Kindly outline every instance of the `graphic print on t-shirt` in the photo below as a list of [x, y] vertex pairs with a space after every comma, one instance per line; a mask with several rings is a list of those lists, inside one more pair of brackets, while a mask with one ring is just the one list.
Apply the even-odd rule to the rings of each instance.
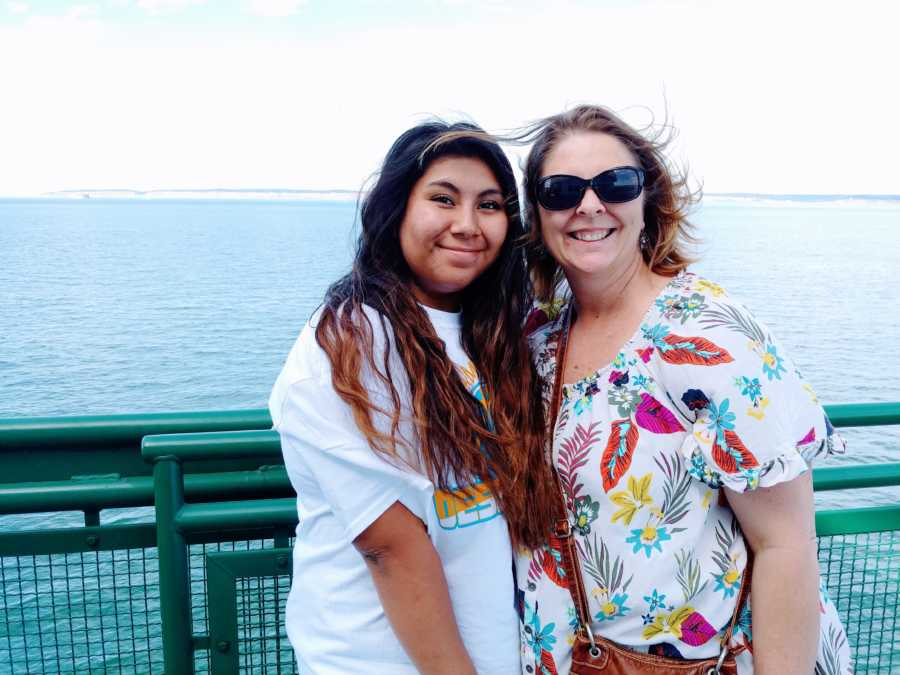
[[473, 484], [463, 488], [455, 488], [449, 491], [435, 489], [434, 498], [434, 505], [442, 529], [450, 530], [472, 526], [488, 521], [499, 515], [498, 508], [488, 485], [479, 480]]
[[[435, 489], [433, 500], [435, 509], [442, 529], [451, 530], [477, 525], [488, 521], [498, 516], [500, 512], [494, 499], [489, 484], [479, 479], [472, 484], [464, 487], [454, 486], [449, 490]], [[458, 371], [465, 387], [476, 400], [483, 406], [490, 425], [489, 403], [483, 389], [476, 369], [470, 361], [466, 367], [459, 367]]]

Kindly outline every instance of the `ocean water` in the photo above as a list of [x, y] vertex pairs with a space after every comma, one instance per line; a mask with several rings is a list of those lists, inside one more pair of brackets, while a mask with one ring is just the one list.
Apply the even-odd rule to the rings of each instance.
[[[291, 344], [329, 285], [348, 269], [354, 243], [354, 202], [111, 199], [51, 200], [0, 200], [0, 417], [262, 407]], [[825, 403], [900, 401], [900, 204], [779, 202], [710, 200], [694, 216], [703, 244], [697, 269], [743, 300], [771, 329]], [[845, 463], [896, 461], [900, 458], [900, 427], [844, 430], [850, 446]], [[829, 505], [897, 501], [899, 491], [881, 490], [823, 496]]]

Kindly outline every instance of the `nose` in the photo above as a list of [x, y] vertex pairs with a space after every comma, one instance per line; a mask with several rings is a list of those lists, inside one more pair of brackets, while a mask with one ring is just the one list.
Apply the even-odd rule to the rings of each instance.
[[579, 215], [592, 216], [597, 214], [606, 212], [606, 206], [591, 187], [587, 187], [581, 201], [578, 206], [576, 213]]
[[481, 231], [478, 220], [478, 215], [475, 209], [461, 209], [453, 219], [450, 226], [450, 232], [454, 235], [463, 238], [469, 238], [477, 236]]

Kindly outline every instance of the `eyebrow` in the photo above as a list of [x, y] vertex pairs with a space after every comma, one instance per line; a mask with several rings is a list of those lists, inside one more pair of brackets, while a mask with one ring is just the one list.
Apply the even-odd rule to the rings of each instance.
[[[444, 180], [436, 180], [438, 181], [433, 181], [428, 184], [429, 187], [442, 187], [459, 195], [460, 191], [452, 182]], [[496, 188], [489, 188], [477, 194], [478, 198], [482, 198], [491, 195], [497, 195], [501, 197], [503, 196], [502, 191]]]

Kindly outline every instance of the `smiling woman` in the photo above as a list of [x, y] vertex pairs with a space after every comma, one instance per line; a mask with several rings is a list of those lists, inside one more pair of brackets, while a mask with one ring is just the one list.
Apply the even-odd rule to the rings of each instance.
[[767, 328], [718, 284], [688, 272], [684, 244], [691, 230], [685, 215], [692, 198], [683, 180], [670, 170], [659, 144], [645, 138], [604, 107], [582, 106], [539, 122], [524, 174], [533, 271], [548, 300], [563, 274], [571, 291], [549, 321], [530, 336], [538, 370], [547, 383], [553, 464], [562, 494], [557, 537], [519, 556], [517, 577], [522, 593], [523, 672], [591, 673], [602, 672], [750, 675], [852, 672], [852, 661], [836, 608], [819, 583], [810, 468], [814, 459], [844, 451], [817, 399]]
[[519, 642], [511, 563], [514, 544], [537, 545], [548, 528], [552, 490], [542, 453], [543, 425], [539, 387], [522, 333], [523, 318], [530, 305], [521, 240], [523, 235], [512, 168], [498, 145], [473, 125], [428, 123], [409, 130], [395, 142], [361, 208], [362, 228], [352, 271], [329, 289], [323, 307], [302, 331], [271, 394], [269, 411], [280, 434], [286, 468], [298, 495], [299, 522], [294, 553], [294, 575], [287, 607], [287, 629], [302, 672], [507, 675], [519, 670]]
[[487, 165], [475, 158], [450, 156], [435, 160], [415, 186], [409, 198], [405, 216], [400, 226], [400, 243], [403, 256], [412, 274], [412, 292], [425, 305], [454, 312], [459, 306], [459, 294], [495, 260], [506, 237], [509, 225], [504, 203], [505, 199], [498, 182]]

